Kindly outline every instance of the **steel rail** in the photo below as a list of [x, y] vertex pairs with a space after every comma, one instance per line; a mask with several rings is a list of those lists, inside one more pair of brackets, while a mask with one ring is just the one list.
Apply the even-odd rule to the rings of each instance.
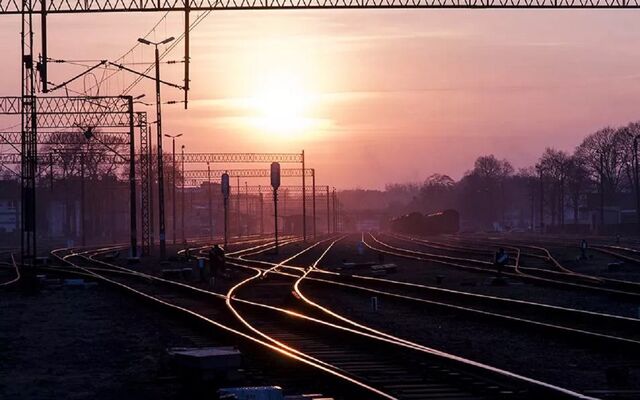
[[[346, 374], [341, 373], [339, 370], [310, 361], [307, 357], [299, 355], [251, 335], [218, 322], [192, 310], [171, 303], [156, 296], [150, 295], [134, 288], [116, 281], [94, 272], [90, 268], [86, 268], [70, 261], [70, 258], [83, 255], [79, 253], [72, 253], [61, 257], [61, 260], [73, 266], [84, 273], [102, 281], [111, 284], [164, 306], [187, 314], [225, 331], [255, 343], [314, 368], [318, 369], [334, 377], [354, 385], [360, 389], [364, 390], [381, 398], [392, 399], [396, 399], [394, 397], [387, 395], [368, 385]], [[198, 293], [208, 295], [221, 299], [226, 299], [226, 296], [213, 292], [207, 291], [177, 282], [140, 273], [121, 267], [110, 265], [117, 270], [107, 270], [108, 272], [125, 273], [138, 278], [142, 278], [157, 281], [165, 284], [178, 286], [183, 289], [187, 289]], [[57, 252], [70, 249], [53, 250]], [[98, 260], [87, 258], [92, 261], [98, 261]]]
[[[451, 308], [460, 311], [475, 313], [488, 317], [503, 319], [513, 322], [540, 327], [553, 330], [559, 330], [565, 333], [577, 334], [606, 342], [622, 345], [640, 346], [640, 341], [606, 334], [579, 329], [522, 318], [515, 317], [508, 315], [489, 312], [482, 310], [429, 300], [370, 288], [332, 280], [315, 278], [306, 278], [312, 281], [327, 283], [373, 293], [415, 302]], [[445, 289], [441, 289], [441, 293], [454, 293], [472, 296], [476, 299], [480, 299], [513, 304], [525, 305], [531, 307], [542, 307], [548, 311], [562, 312], [566, 314], [578, 314], [583, 317], [599, 318], [609, 322], [640, 323], [640, 320], [625, 317], [599, 313], [583, 310], [572, 309], [524, 301], [472, 294]], [[299, 270], [301, 268], [289, 266], [279, 263], [278, 267]], [[342, 276], [337, 273], [331, 273], [335, 275]], [[421, 287], [415, 283], [411, 285]], [[232, 264], [240, 266], [240, 264]], [[256, 268], [248, 266], [248, 268]], [[389, 281], [395, 283], [399, 282]]]
[[[503, 272], [503, 275], [512, 277], [520, 280], [579, 290], [587, 290], [614, 295], [633, 298], [637, 299], [640, 298], [640, 292], [634, 292], [595, 286], [579, 283], [562, 281], [533, 275], [529, 273], [517, 273]], [[495, 273], [495, 271], [483, 268], [443, 261], [429, 256], [420, 255], [420, 252], [403, 249], [395, 246], [392, 246], [377, 239], [370, 234], [373, 240], [385, 247], [393, 250], [387, 250], [372, 246], [365, 241], [364, 244], [373, 250], [396, 256], [424, 261], [428, 261], [455, 268], [482, 273]], [[537, 270], [537, 272], [546, 271], [544, 272], [560, 274], [559, 272], [541, 270]], [[535, 271], [534, 269], [526, 268], [526, 271]]]
[[[640, 282], [634, 281], [622, 280], [596, 276], [580, 273], [574, 271], [568, 270], [571, 273], [567, 273], [560, 271], [550, 271], [533, 268], [521, 268], [531, 273], [529, 274], [554, 275], [556, 276], [561, 275], [565, 278], [578, 278], [579, 280], [583, 279], [603, 285], [613, 286], [616, 288], [625, 287], [636, 292], [640, 292]], [[633, 249], [616, 246], [601, 246], [590, 246], [591, 249], [614, 256], [614, 257], [618, 256], [617, 253], [604, 249], [603, 247], [615, 247], [629, 251], [636, 251]], [[546, 247], [538, 246], [532, 246], [547, 252], [547, 254], [552, 255]], [[629, 257], [628, 261], [640, 263], [640, 261]], [[618, 258], [627, 258], [623, 254]], [[569, 247], [576, 247], [572, 244], [569, 244]]]
[[[544, 247], [538, 246], [526, 246], [516, 245], [510, 247], [525, 247], [534, 249], [545, 253], [544, 255], [527, 253], [520, 253], [521, 255], [541, 259], [550, 264], [557, 270], [547, 270], [530, 267], [519, 267], [520, 272], [530, 272], [526, 275], [537, 274], [546, 274], [551, 273], [552, 275], [563, 274], [565, 278], [567, 274], [570, 279], [576, 278], [580, 281], [587, 281], [600, 284], [604, 283], [605, 279], [593, 276], [575, 272], [564, 267], [552, 256], [549, 250]], [[432, 243], [432, 242], [409, 236], [405, 238], [414, 242], [422, 243], [425, 242]], [[464, 246], [454, 246], [458, 251], [463, 252], [467, 249], [472, 249]], [[492, 246], [500, 246], [500, 243], [488, 242]], [[399, 235], [389, 235], [396, 238]], [[473, 243], [478, 243], [478, 241], [474, 239]], [[507, 245], [501, 244], [504, 248]], [[457, 250], [449, 250], [453, 252]], [[480, 242], [483, 243], [488, 244], [485, 242]]]
[[[400, 346], [405, 346], [414, 350], [426, 352], [430, 354], [448, 358], [453, 355], [421, 345], [416, 343], [381, 331], [367, 326], [345, 317], [308, 299], [302, 292], [299, 287], [300, 283], [305, 279], [317, 282], [323, 282], [346, 287], [351, 288], [369, 291], [379, 294], [394, 296], [394, 294], [348, 284], [308, 277], [309, 273], [317, 269], [318, 264], [336, 242], [346, 237], [342, 236], [331, 243], [314, 263], [309, 267], [305, 269], [303, 275], [297, 278], [294, 284], [294, 290], [301, 300], [311, 306], [320, 310], [326, 314], [358, 329], [360, 333], [365, 335], [369, 334], [379, 338], [381, 340], [388, 340]], [[541, 382], [534, 380], [513, 373], [460, 357], [453, 356], [453, 359], [469, 363], [474, 366], [510, 376], [519, 379], [523, 378], [533, 384], [537, 384]], [[635, 345], [640, 346], [640, 342], [629, 340], [623, 338], [607, 337], [609, 339]], [[284, 264], [290, 260], [286, 260], [276, 264], [272, 268], [276, 268], [284, 267], [298, 270], [298, 267], [289, 266]], [[255, 270], [259, 268], [240, 264], [232, 263], [234, 265]], [[249, 278], [241, 283], [252, 280], [261, 275], [257, 273], [253, 277]], [[276, 271], [278, 274], [290, 276], [295, 278], [297, 276]], [[597, 335], [601, 338], [605, 338], [607, 336], [597, 334], [588, 336], [592, 338]], [[399, 296], [405, 299], [421, 300], [423, 299], [414, 299], [407, 296]], [[568, 329], [570, 331], [576, 333], [581, 331]], [[548, 324], [541, 324], [547, 327], [552, 327]], [[550, 384], [550, 388], [558, 389]], [[276, 340], [277, 344], [281, 342]], [[532, 321], [538, 325], [539, 323]], [[559, 328], [554, 326], [555, 329]]]
[[[297, 279], [294, 285], [294, 290], [304, 302], [317, 308], [329, 315], [358, 329], [362, 329], [357, 333], [367, 336], [372, 336], [384, 341], [389, 341], [394, 344], [430, 354], [452, 359], [469, 365], [496, 373], [529, 383], [537, 385], [542, 382], [528, 378], [503, 370], [470, 360], [448, 354], [386, 333], [356, 322], [331, 311], [307, 299], [299, 289], [300, 282], [313, 270], [332, 247], [336, 243], [346, 236], [343, 236], [332, 241], [322, 254], [314, 262], [309, 268], [305, 269], [302, 276]], [[238, 284], [227, 293], [227, 301], [228, 305], [232, 300], [240, 300], [233, 297], [233, 293], [240, 287], [262, 276], [265, 271], [273, 272], [283, 274], [276, 269], [283, 267], [299, 270], [299, 268], [286, 265], [287, 261], [288, 262], [316, 246], [312, 245], [283, 261], [274, 264], [271, 268], [264, 270], [255, 267], [245, 266], [245, 267], [255, 271], [254, 275], [246, 279]], [[291, 351], [298, 351], [279, 340], [275, 339], [259, 330], [247, 322], [238, 312], [234, 310], [238, 318], [251, 330], [278, 345], [284, 346]], [[544, 383], [541, 384], [546, 387], [555, 391], [558, 387]], [[323, 362], [315, 357], [313, 360], [319, 362]], [[575, 393], [562, 388], [559, 388], [568, 392]], [[257, 261], [255, 260], [242, 260], [245, 261]], [[317, 278], [312, 280], [319, 281]]]
[[[558, 394], [573, 398], [590, 399], [591, 397], [587, 396], [565, 389], [534, 380], [530, 380], [529, 383], [539, 387], [543, 387], [548, 390], [554, 391]], [[167, 281], [160, 278], [150, 277], [152, 278], [190, 288], [192, 290], [194, 290], [218, 297], [223, 296], [212, 292], [209, 292], [186, 285], [171, 281]], [[454, 356], [452, 356], [454, 361], [455, 360], [471, 365], [468, 360]], [[441, 356], [451, 356], [451, 355], [434, 350], [430, 350], [437, 352], [429, 354]], [[508, 376], [519, 379], [519, 378], [530, 379], [525, 377], [521, 377], [518, 375], [509, 373], [508, 371], [502, 371], [507, 373]], [[292, 315], [296, 315], [303, 317], [302, 315], [290, 312], [289, 311], [280, 309], [282, 311]], [[249, 302], [239, 299], [235, 300], [247, 304], [253, 303], [254, 302]], [[486, 369], [487, 366], [477, 363], [476, 367], [481, 367]], [[360, 332], [354, 332], [364, 336], [368, 336], [366, 333]], [[374, 339], [385, 341], [385, 338], [374, 337]], [[261, 306], [273, 309], [275, 308], [271, 306], [260, 305]], [[502, 370], [497, 369], [493, 370], [497, 373]], [[276, 270], [276, 273], [280, 274], [282, 273]], [[399, 345], [403, 345], [400, 343], [393, 343]], [[326, 254], [325, 250], [322, 256]], [[341, 327], [343, 329], [347, 329], [349, 328]], [[338, 325], [336, 328], [340, 328]]]

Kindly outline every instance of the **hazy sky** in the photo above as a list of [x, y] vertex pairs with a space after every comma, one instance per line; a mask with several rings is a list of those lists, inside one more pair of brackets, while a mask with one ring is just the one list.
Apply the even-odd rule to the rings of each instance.
[[[190, 109], [184, 112], [181, 105], [164, 105], [163, 124], [166, 133], [183, 133], [187, 151], [307, 151], [309, 164], [318, 170], [318, 183], [347, 187], [379, 188], [390, 182], [420, 181], [433, 172], [441, 172], [459, 178], [478, 155], [492, 153], [520, 167], [530, 165], [548, 145], [571, 151], [584, 135], [606, 125], [619, 125], [640, 118], [640, 15], [635, 11], [417, 10], [374, 10], [360, 11], [213, 12], [192, 35], [192, 85]], [[72, 60], [115, 59], [128, 49], [161, 18], [162, 14], [50, 16], [49, 57]], [[5, 95], [19, 94], [19, 17], [3, 17], [0, 23], [1, 92]], [[168, 17], [155, 32], [156, 40], [179, 35], [183, 24], [180, 13]], [[120, 74], [100, 86], [100, 94], [117, 94], [133, 79], [130, 75]], [[52, 65], [50, 80], [60, 83], [83, 68]], [[162, 65], [163, 78], [181, 84], [182, 65]], [[141, 45], [124, 62], [152, 61], [152, 50]], [[73, 86], [76, 90], [93, 86], [104, 74], [102, 70]], [[147, 94], [145, 101], [153, 101], [153, 87], [144, 82], [131, 94]], [[181, 92], [163, 87], [163, 100], [180, 100]], [[182, 42], [168, 59], [182, 60]]]

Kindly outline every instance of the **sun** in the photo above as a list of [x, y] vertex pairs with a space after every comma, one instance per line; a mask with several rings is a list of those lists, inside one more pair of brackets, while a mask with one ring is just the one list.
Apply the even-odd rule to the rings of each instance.
[[297, 136], [310, 134], [315, 121], [310, 116], [313, 100], [313, 96], [304, 86], [300, 80], [290, 76], [275, 76], [265, 82], [249, 100], [254, 113], [253, 124], [256, 129], [266, 134], [289, 138]]

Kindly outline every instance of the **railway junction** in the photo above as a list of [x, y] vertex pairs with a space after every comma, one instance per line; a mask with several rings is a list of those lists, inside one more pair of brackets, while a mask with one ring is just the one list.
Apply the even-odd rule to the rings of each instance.
[[[538, 237], [459, 235], [416, 237], [392, 232], [360, 233], [335, 232], [304, 242], [299, 235], [281, 235], [278, 255], [273, 252], [273, 237], [257, 235], [229, 239], [226, 263], [213, 284], [199, 280], [198, 269], [209, 258], [210, 239], [191, 240], [171, 258], [171, 266], [149, 262], [133, 264], [126, 256], [126, 244], [53, 249], [47, 265], [37, 266], [41, 293], [33, 297], [21, 296], [10, 252], [5, 252], [3, 301], [11, 310], [2, 315], [3, 327], [20, 326], [19, 330], [3, 329], [3, 342], [8, 343], [1, 387], [6, 398], [19, 398], [21, 393], [47, 397], [69, 389], [79, 397], [138, 396], [211, 398], [217, 389], [228, 387], [280, 387], [289, 398], [306, 394], [313, 398], [541, 398], [636, 398], [638, 394], [638, 302], [640, 282], [635, 272], [613, 277], [593, 274], [594, 264], [623, 258], [634, 261], [632, 243], [614, 246], [602, 238], [589, 265], [566, 267], [564, 263], [580, 250], [574, 242]], [[503, 273], [507, 284], [495, 285], [496, 271], [490, 257], [499, 245], [510, 249], [510, 260]], [[14, 346], [24, 337], [35, 339], [41, 330], [49, 339], [30, 348]], [[24, 389], [18, 384], [29, 382], [26, 370], [41, 377], [35, 386]], [[130, 309], [131, 313], [113, 317], [114, 307]], [[106, 377], [96, 383], [92, 373]], [[225, 367], [215, 367], [218, 356]], [[68, 362], [69, 372], [60, 370]], [[77, 328], [68, 326], [77, 319]]]
[[[433, 214], [382, 215], [375, 228], [358, 226], [332, 176], [312, 163], [315, 149], [269, 152], [261, 148], [229, 152], [175, 148], [183, 134], [162, 132], [162, 105], [190, 105], [191, 31], [213, 11], [351, 10], [548, 9], [632, 10], [640, 7], [638, 0], [526, 0], [216, 1], [0, 0], [0, 19], [20, 19], [19, 94], [0, 98], [0, 142], [2, 209], [0, 256], [0, 399], [316, 399], [640, 399], [640, 241], [635, 234], [622, 238], [594, 230], [582, 235], [544, 231], [544, 200], [540, 189], [540, 232], [532, 223], [527, 231], [487, 230], [461, 231], [458, 211], [446, 209]], [[114, 13], [167, 13], [120, 60], [67, 60], [49, 57], [48, 23], [60, 16]], [[135, 75], [134, 82], [122, 91], [100, 96], [96, 72]], [[156, 42], [160, 25], [171, 12], [184, 18], [184, 31]], [[626, 163], [639, 203], [637, 135], [633, 137], [634, 157]], [[161, 78], [161, 66], [178, 64], [184, 68], [181, 85]], [[54, 67], [63, 63], [82, 67], [82, 73], [52, 82]], [[154, 104], [131, 92], [140, 80], [154, 84]], [[600, 154], [599, 193], [602, 197], [600, 221], [604, 221], [604, 154]], [[133, 54], [144, 47], [153, 50], [154, 62], [132, 62]], [[184, 44], [184, 57], [178, 61], [164, 59], [178, 42]], [[161, 98], [161, 90], [171, 90], [171, 100]], [[97, 90], [85, 82], [95, 77]]]

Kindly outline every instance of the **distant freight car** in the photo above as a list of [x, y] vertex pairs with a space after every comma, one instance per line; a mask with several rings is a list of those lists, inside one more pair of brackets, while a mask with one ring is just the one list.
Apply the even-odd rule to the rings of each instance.
[[398, 233], [413, 235], [425, 235], [450, 234], [458, 232], [459, 228], [459, 214], [456, 210], [450, 209], [439, 212], [426, 215], [416, 212], [408, 214], [392, 219], [390, 223], [391, 230]]

